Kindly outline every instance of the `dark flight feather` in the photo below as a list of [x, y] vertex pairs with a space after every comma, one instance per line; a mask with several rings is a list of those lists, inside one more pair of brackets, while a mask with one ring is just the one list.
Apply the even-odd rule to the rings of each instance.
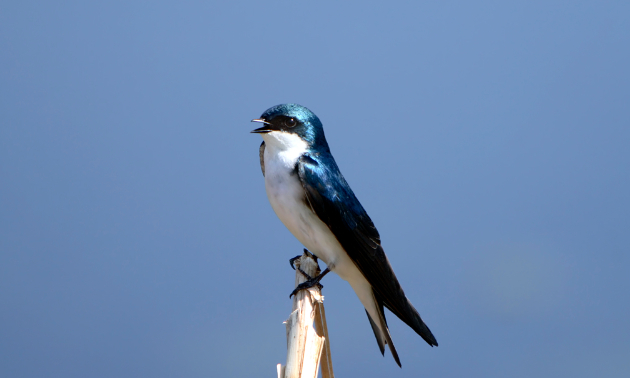
[[[416, 332], [431, 346], [438, 346], [437, 341], [416, 310], [407, 299], [381, 246], [379, 233], [368, 215], [359, 202], [340, 172], [332, 156], [328, 153], [307, 154], [298, 159], [296, 169], [310, 205], [319, 218], [328, 226], [349, 256], [373, 288], [375, 299], [381, 309], [382, 319], [370, 319], [373, 328], [375, 321], [380, 321], [387, 330], [382, 306], [386, 307]], [[397, 360], [394, 345], [390, 344], [390, 349]], [[380, 348], [382, 341], [377, 338]], [[388, 330], [385, 336], [389, 338]]]

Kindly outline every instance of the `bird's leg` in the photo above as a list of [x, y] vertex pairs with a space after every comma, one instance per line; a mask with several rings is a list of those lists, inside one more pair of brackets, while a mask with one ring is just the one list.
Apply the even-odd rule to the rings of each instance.
[[299, 291], [307, 289], [317, 285], [320, 289], [324, 286], [319, 283], [324, 276], [331, 270], [327, 267], [323, 272], [314, 278], [305, 273], [302, 269], [298, 267], [298, 270], [308, 278], [308, 280], [298, 285], [295, 289], [290, 295], [290, 299], [294, 295], [298, 293]]

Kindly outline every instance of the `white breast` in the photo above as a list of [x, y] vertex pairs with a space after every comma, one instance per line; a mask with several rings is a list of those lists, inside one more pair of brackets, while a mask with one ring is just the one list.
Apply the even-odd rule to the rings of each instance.
[[264, 155], [265, 167], [265, 184], [268, 198], [276, 214], [293, 235], [308, 249], [324, 261], [333, 270], [337, 272], [340, 261], [344, 265], [345, 260], [350, 261], [345, 252], [330, 230], [317, 216], [306, 203], [305, 193], [295, 169], [298, 160], [307, 150], [308, 144], [294, 134], [277, 131], [262, 135], [266, 143]]
[[279, 218], [288, 229], [305, 247], [326, 263], [329, 268], [352, 286], [362, 303], [373, 319], [378, 319], [378, 314], [373, 295], [371, 286], [355, 265], [326, 224], [322, 222], [306, 203], [304, 190], [295, 169], [298, 160], [307, 150], [309, 145], [296, 135], [278, 131], [262, 134], [265, 144], [264, 160], [265, 168], [265, 186], [268, 197], [273, 209]]

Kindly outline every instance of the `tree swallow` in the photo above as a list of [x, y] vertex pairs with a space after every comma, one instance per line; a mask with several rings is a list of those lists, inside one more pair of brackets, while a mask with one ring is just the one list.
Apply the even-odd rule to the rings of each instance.
[[431, 346], [438, 346], [437, 341], [414, 307], [406, 297], [384, 252], [377, 229], [342, 175], [331, 153], [325, 137], [322, 124], [316, 115], [306, 108], [296, 104], [282, 104], [266, 110], [259, 118], [252, 121], [264, 124], [251, 132], [261, 134], [263, 141], [259, 150], [260, 162], [268, 198], [275, 213], [294, 236], [309, 250], [327, 265], [327, 269], [317, 278], [316, 282], [329, 271], [333, 271], [350, 284], [364, 306], [382, 355], [387, 344], [397, 364], [401, 365], [385, 319], [384, 306], [415, 331]]

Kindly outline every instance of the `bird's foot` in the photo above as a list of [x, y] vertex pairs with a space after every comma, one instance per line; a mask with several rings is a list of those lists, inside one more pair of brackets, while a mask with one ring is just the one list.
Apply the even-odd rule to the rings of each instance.
[[296, 268], [306, 277], [308, 278], [307, 280], [297, 286], [290, 295], [290, 299], [294, 295], [298, 293], [299, 291], [308, 289], [317, 285], [320, 290], [324, 287], [319, 283], [324, 276], [330, 271], [328, 267], [320, 274], [316, 277], [312, 277], [306, 273], [300, 268]]
[[[294, 257], [289, 260], [290, 266], [295, 270], [294, 262], [299, 259], [303, 255], [299, 255], [295, 257]], [[308, 256], [312, 258], [317, 262], [317, 256], [316, 256], [308, 251], [307, 249], [304, 249], [304, 253]]]
[[299, 255], [294, 257], [289, 260], [290, 265], [293, 269], [294, 270], [296, 269], [294, 265], [294, 262], [299, 259], [303, 255]]

